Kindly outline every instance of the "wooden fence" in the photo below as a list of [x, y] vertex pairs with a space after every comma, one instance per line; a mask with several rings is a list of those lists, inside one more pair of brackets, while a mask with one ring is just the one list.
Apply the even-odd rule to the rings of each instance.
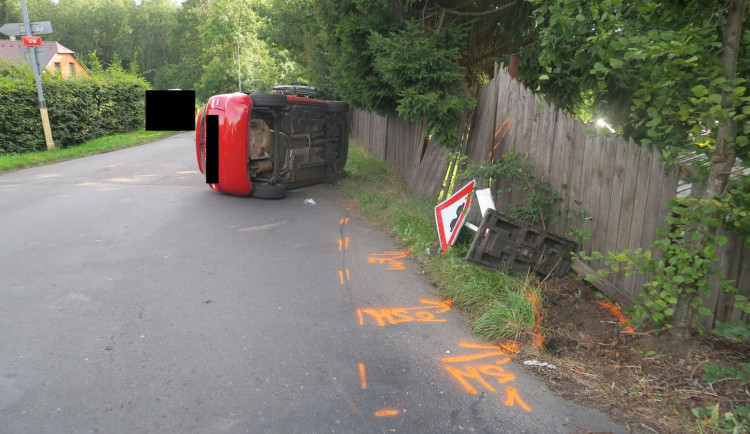
[[[491, 82], [478, 91], [477, 103], [463, 152], [477, 163], [497, 159], [510, 152], [528, 154], [535, 167], [537, 176], [550, 182], [552, 188], [565, 198], [555, 206], [552, 213], [557, 218], [547, 226], [547, 230], [567, 237], [567, 217], [572, 217], [575, 211], [582, 210], [588, 219], [585, 228], [593, 235], [582, 244], [585, 251], [618, 252], [625, 249], [648, 248], [655, 239], [657, 229], [663, 227], [668, 210], [666, 201], [676, 196], [678, 177], [676, 168], [665, 170], [659, 160], [659, 152], [613, 135], [606, 138], [604, 134], [585, 135], [584, 130], [597, 128], [571, 118], [553, 105], [540, 98], [500, 68]], [[399, 170], [417, 191], [435, 197], [440, 191], [449, 166], [448, 156], [450, 151], [425, 138], [425, 123], [409, 123], [395, 116], [381, 116], [357, 110], [353, 117], [352, 138], [390, 166]], [[730, 241], [720, 253], [723, 272], [736, 282], [741, 294], [750, 297], [750, 251], [738, 237], [730, 237]], [[704, 297], [706, 305], [714, 311], [714, 318], [704, 318], [704, 325], [711, 327], [715, 320], [750, 319], [748, 315], [733, 307], [733, 295], [716, 293]], [[617, 289], [615, 296], [619, 300], [629, 300], [641, 293], [647, 276], [618, 273], [608, 277]], [[523, 205], [525, 198], [519, 188], [510, 193], [498, 196], [496, 206], [501, 211], [509, 204]], [[601, 260], [588, 264], [595, 269], [601, 267]]]

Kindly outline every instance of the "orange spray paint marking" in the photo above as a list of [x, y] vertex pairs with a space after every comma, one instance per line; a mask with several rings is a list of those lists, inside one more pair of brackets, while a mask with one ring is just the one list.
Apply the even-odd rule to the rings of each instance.
[[398, 260], [399, 259], [406, 258], [411, 253], [411, 249], [405, 251], [395, 252], [374, 253], [369, 255], [368, 258], [369, 263], [373, 263], [383, 264], [388, 263], [387, 270], [402, 270], [406, 269], [406, 268], [403, 262]]
[[389, 409], [384, 409], [386, 410], [382, 410], [375, 412], [375, 416], [380, 417], [394, 416], [400, 414], [399, 410]]
[[359, 371], [362, 388], [362, 389], [366, 389], [367, 387], [366, 374], [365, 370], [365, 366], [363, 363], [359, 363]]
[[350, 238], [348, 237], [344, 237], [343, 239], [339, 239], [338, 241], [339, 247], [339, 251], [341, 251], [347, 249], [348, 249]]
[[623, 330], [630, 332], [634, 331], [633, 327], [628, 325], [628, 321], [620, 307], [609, 301], [605, 300], [601, 300], [597, 303], [609, 311], [614, 318], [618, 320], [619, 323], [626, 326]]
[[350, 221], [350, 218], [342, 218], [340, 221], [340, 223], [341, 225], [346, 224]]
[[345, 278], [347, 282], [348, 281], [350, 280], [350, 274], [348, 269], [343, 269], [345, 270], [339, 270], [340, 283], [343, 285], [345, 284]]
[[543, 349], [543, 343], [544, 337], [540, 329], [541, 324], [543, 317], [538, 305], [538, 299], [536, 295], [532, 293], [530, 293], [527, 298], [531, 301], [535, 314], [534, 342], [534, 344], [539, 350]]
[[497, 351], [493, 351], [477, 354], [459, 356], [445, 357], [440, 360], [446, 363], [458, 363], [477, 360], [489, 357], [500, 356], [506, 356], [505, 352], [501, 350]]
[[502, 355], [512, 357], [516, 354], [519, 348], [518, 344], [514, 342], [504, 343], [499, 346], [491, 345], [484, 345], [467, 342], [460, 342], [459, 345], [461, 348], [484, 349], [495, 350], [479, 354], [447, 357], [442, 359], [443, 362], [450, 363], [470, 361], [488, 357], [492, 357], [498, 355]]
[[521, 399], [517, 392], [515, 388], [511, 387], [507, 387], [506, 392], [507, 390], [507, 398], [504, 403], [506, 406], [513, 407], [516, 403], [527, 412], [532, 412], [531, 408]]
[[450, 310], [451, 301], [430, 300], [426, 299], [419, 299], [420, 303], [431, 306], [437, 308], [436, 313], [442, 313], [446, 312]]
[[420, 302], [425, 306], [420, 306], [400, 308], [376, 308], [358, 309], [357, 311], [360, 321], [360, 325], [364, 324], [364, 314], [368, 315], [375, 321], [378, 326], [383, 327], [389, 324], [393, 325], [406, 322], [446, 322], [448, 319], [440, 318], [436, 318], [434, 315], [446, 312], [450, 310], [450, 304], [446, 302], [420, 299]]
[[342, 388], [337, 380], [329, 370], [329, 376], [334, 384], [339, 394], [347, 403], [354, 412], [359, 414], [360, 410], [358, 408], [351, 399]]
[[[500, 126], [495, 133], [494, 137], [496, 140], [493, 148], [488, 154], [488, 158], [492, 158], [494, 151], [496, 151], [502, 142], [502, 141], [509, 131], [511, 126], [513, 122], [513, 118], [507, 117]], [[501, 130], [503, 130], [502, 134], [499, 140], [497, 138], [498, 134], [500, 134]]]
[[502, 384], [511, 381], [515, 380], [516, 376], [511, 373], [505, 371], [502, 367], [493, 365], [485, 365], [478, 368], [481, 373], [497, 378], [498, 383]]
[[464, 378], [471, 378], [475, 379], [481, 383], [485, 388], [492, 392], [497, 391], [488, 383], [487, 383], [474, 366], [468, 366], [466, 371], [462, 371], [458, 369], [449, 366], [445, 366], [445, 369], [455, 377], [468, 392], [472, 394], [476, 394], [477, 390]]
[[[503, 385], [516, 379], [515, 375], [505, 370], [501, 365], [507, 364], [519, 349], [518, 343], [506, 343], [499, 346], [460, 342], [460, 347], [481, 350], [473, 354], [445, 357], [440, 360], [445, 363], [444, 369], [451, 374], [468, 393], [476, 394], [479, 387], [491, 392], [497, 392], [497, 384]], [[514, 387], [506, 386], [507, 397], [503, 404], [513, 406], [517, 404], [525, 410], [530, 412], [531, 408], [521, 399]], [[466, 363], [459, 367], [448, 365], [450, 363]], [[479, 361], [488, 358], [497, 358], [493, 363], [489, 360]]]

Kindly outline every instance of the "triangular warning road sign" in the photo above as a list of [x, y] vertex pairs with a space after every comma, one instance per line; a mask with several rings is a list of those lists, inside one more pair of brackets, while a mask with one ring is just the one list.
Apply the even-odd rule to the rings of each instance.
[[455, 241], [460, 230], [464, 223], [471, 201], [471, 196], [476, 182], [473, 180], [458, 191], [435, 208], [435, 215], [438, 234], [443, 254], [446, 253], [449, 248]]

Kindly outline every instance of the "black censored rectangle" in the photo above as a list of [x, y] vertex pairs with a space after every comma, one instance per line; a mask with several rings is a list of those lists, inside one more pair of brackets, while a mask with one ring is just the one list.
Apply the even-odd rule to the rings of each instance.
[[206, 122], [206, 166], [205, 171], [206, 179], [206, 183], [211, 184], [219, 183], [219, 149], [218, 145], [219, 141], [219, 115], [207, 115], [205, 120]]
[[145, 122], [147, 131], [189, 131], [195, 129], [195, 90], [146, 90], [146, 101]]

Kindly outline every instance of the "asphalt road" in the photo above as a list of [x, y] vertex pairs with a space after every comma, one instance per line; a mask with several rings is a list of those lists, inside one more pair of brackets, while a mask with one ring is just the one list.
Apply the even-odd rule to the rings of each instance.
[[[393, 241], [358, 218], [330, 185], [320, 185], [289, 193], [285, 200], [271, 201], [234, 197], [211, 191], [197, 171], [191, 134], [185, 133], [144, 146], [0, 175], [0, 433], [309, 433], [578, 432], [576, 425], [592, 431], [626, 431], [599, 412], [587, 410], [555, 397], [506, 356], [511, 349], [491, 346], [471, 336], [462, 317], [439, 301], [414, 263], [400, 254]], [[303, 204], [310, 197], [317, 205]]]

